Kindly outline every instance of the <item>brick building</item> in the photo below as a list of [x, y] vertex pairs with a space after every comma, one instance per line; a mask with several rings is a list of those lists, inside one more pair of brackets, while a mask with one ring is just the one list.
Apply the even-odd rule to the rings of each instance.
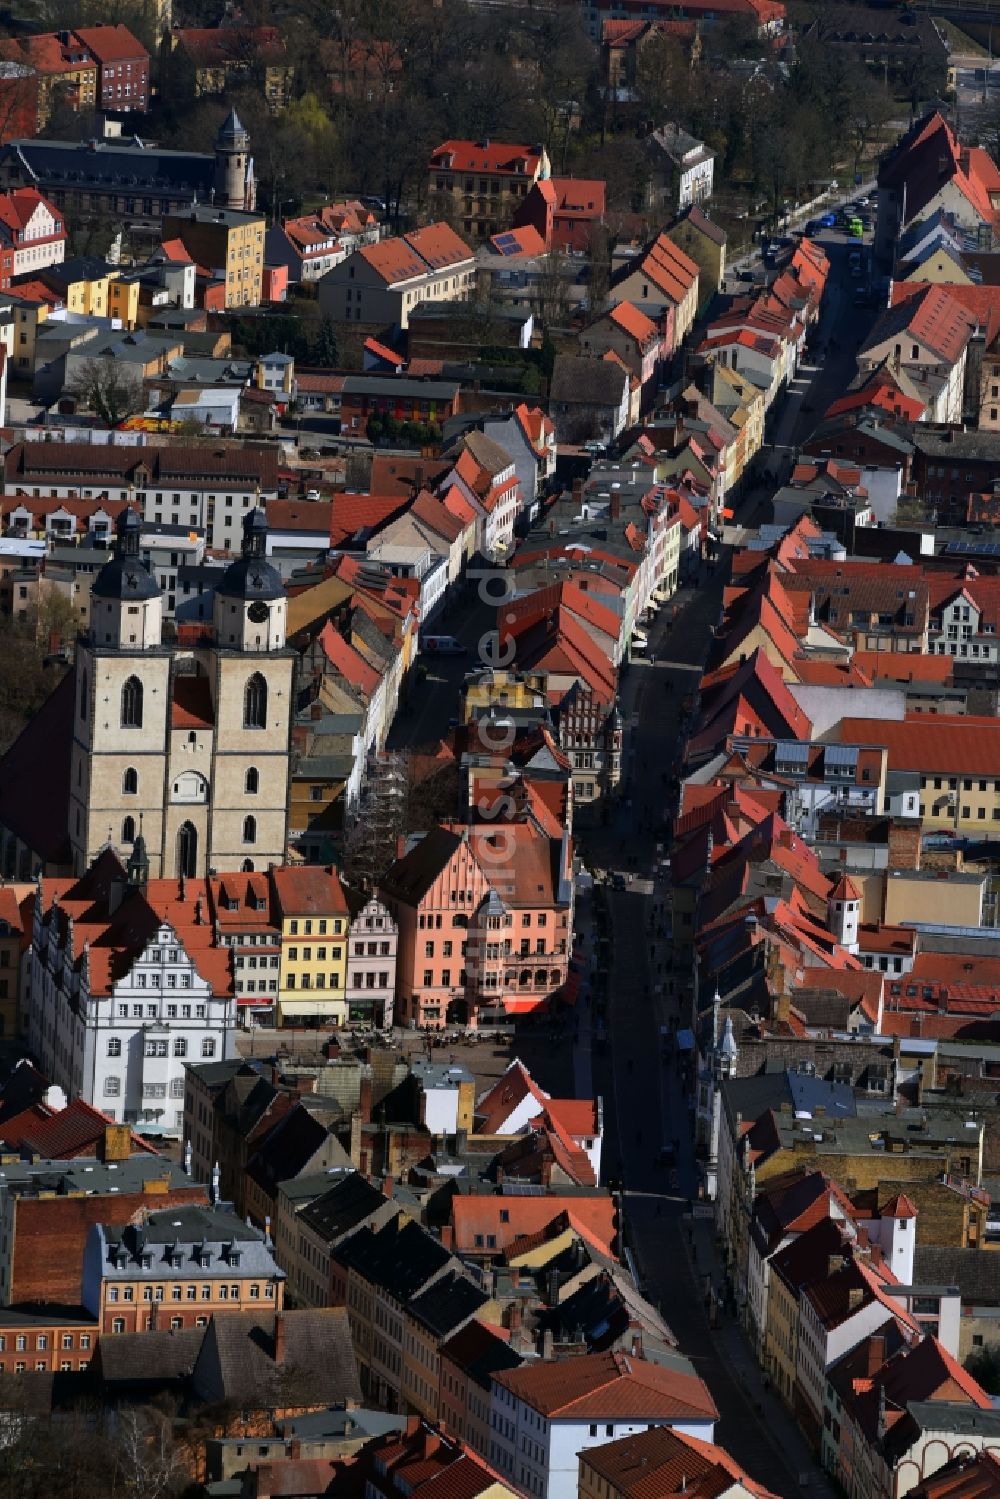
[[139, 1211], [159, 1207], [178, 1208], [207, 1202], [207, 1190], [169, 1162], [152, 1154], [116, 1154], [115, 1142], [129, 1133], [108, 1131], [113, 1153], [97, 1157], [79, 1157], [70, 1162], [43, 1158], [6, 1164], [0, 1190], [0, 1300], [6, 1305], [39, 1301], [78, 1306], [81, 1298], [85, 1245], [91, 1229], [97, 1223], [124, 1225]]

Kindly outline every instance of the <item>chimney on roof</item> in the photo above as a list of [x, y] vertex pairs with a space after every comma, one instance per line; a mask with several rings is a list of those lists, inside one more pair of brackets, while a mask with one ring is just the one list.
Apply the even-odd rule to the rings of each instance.
[[423, 1454], [424, 1458], [430, 1458], [439, 1448], [441, 1444], [441, 1440], [440, 1435], [436, 1431], [429, 1427], [424, 1427], [423, 1444]]
[[121, 1124], [108, 1124], [104, 1129], [103, 1150], [103, 1162], [109, 1162], [127, 1160], [131, 1153], [131, 1131], [128, 1125]]
[[868, 1341], [867, 1376], [871, 1377], [884, 1363], [886, 1359], [886, 1340], [884, 1334], [873, 1334]]
[[383, 1178], [382, 1187], [383, 1194], [387, 1199], [392, 1200], [394, 1191], [394, 1177], [391, 1175], [387, 1175]]
[[372, 1080], [370, 1075], [364, 1072], [360, 1080], [359, 1101], [359, 1113], [362, 1124], [370, 1124], [372, 1117]]
[[286, 1351], [285, 1332], [285, 1320], [283, 1312], [277, 1312], [274, 1318], [274, 1362], [277, 1367], [283, 1368], [285, 1364]]
[[454, 1248], [454, 1237], [453, 1226], [450, 1224], [445, 1224], [441, 1226], [440, 1235], [440, 1240], [442, 1247], [450, 1251]]
[[610, 496], [609, 507], [609, 518], [614, 521], [619, 520], [621, 508], [620, 503], [620, 491], [616, 489], [612, 489]]

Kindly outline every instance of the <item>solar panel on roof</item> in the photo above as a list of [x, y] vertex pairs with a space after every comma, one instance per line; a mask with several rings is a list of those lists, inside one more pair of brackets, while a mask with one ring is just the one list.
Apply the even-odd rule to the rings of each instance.
[[826, 766], [837, 765], [852, 766], [856, 765], [858, 758], [858, 747], [833, 744], [826, 746], [824, 754]]

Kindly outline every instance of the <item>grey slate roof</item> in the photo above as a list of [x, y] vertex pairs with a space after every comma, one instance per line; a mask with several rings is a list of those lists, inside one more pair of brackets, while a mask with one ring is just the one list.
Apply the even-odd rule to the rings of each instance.
[[148, 1331], [100, 1339], [96, 1358], [97, 1370], [104, 1385], [130, 1385], [138, 1383], [180, 1381], [190, 1376], [204, 1340], [206, 1328]]
[[915, 1250], [913, 1277], [914, 1283], [939, 1281], [957, 1285], [961, 1293], [963, 1307], [973, 1304], [997, 1306], [1000, 1302], [1000, 1277], [993, 1254], [979, 1249], [922, 1245], [918, 1243]]
[[575, 403], [620, 406], [627, 381], [627, 372], [614, 362], [594, 357], [584, 356], [558, 355], [555, 361], [550, 391], [550, 401], [554, 403]]
[[334, 1243], [369, 1218], [387, 1199], [359, 1173], [353, 1173], [337, 1183], [301, 1211], [298, 1218], [329, 1243]]
[[[276, 1314], [252, 1312], [216, 1312], [209, 1325], [191, 1377], [195, 1396], [205, 1401], [231, 1400], [242, 1408], [272, 1409], [277, 1405], [342, 1405], [349, 1400], [361, 1404], [362, 1394], [345, 1307], [307, 1309]], [[283, 1325], [284, 1359], [276, 1363], [276, 1324], [280, 1316]], [[301, 1380], [303, 1399], [292, 1387], [282, 1392], [285, 1379], [291, 1385]]]
[[118, 1279], [162, 1278], [165, 1265], [171, 1265], [179, 1256], [184, 1273], [197, 1277], [230, 1279], [238, 1266], [240, 1276], [256, 1276], [266, 1280], [284, 1279], [284, 1274], [275, 1261], [272, 1248], [261, 1231], [250, 1226], [228, 1207], [187, 1206], [151, 1213], [143, 1224], [120, 1228], [102, 1224], [97, 1227], [102, 1243], [101, 1263], [105, 1274]]
[[408, 1309], [411, 1314], [440, 1339], [448, 1336], [477, 1313], [489, 1299], [465, 1274], [450, 1272], [437, 1280], [428, 1288], [410, 1301]]
[[0, 152], [0, 166], [18, 168], [25, 185], [36, 185], [43, 193], [54, 188], [76, 191], [120, 191], [135, 195], [151, 194], [179, 199], [207, 198], [215, 183], [215, 162], [214, 155], [166, 150], [145, 145], [137, 138], [124, 142], [84, 142], [31, 139], [11, 140]]
[[419, 1224], [411, 1220], [402, 1225], [396, 1217], [373, 1234], [368, 1227], [361, 1228], [335, 1251], [340, 1262], [356, 1267], [369, 1282], [383, 1290], [399, 1302], [407, 1302], [451, 1263], [457, 1268], [459, 1262]]

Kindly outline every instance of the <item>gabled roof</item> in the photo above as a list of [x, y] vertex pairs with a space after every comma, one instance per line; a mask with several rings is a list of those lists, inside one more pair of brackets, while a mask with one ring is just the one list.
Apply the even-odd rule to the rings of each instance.
[[616, 304], [608, 314], [609, 319], [633, 338], [642, 347], [658, 339], [659, 335], [655, 324], [649, 318], [630, 302], [625, 301]]
[[492, 1373], [518, 1367], [522, 1361], [498, 1328], [484, 1324], [474, 1318], [441, 1345], [440, 1354], [465, 1372], [467, 1376], [483, 1389], [489, 1391]]
[[580, 1454], [582, 1466], [603, 1478], [609, 1492], [624, 1499], [671, 1499], [685, 1494], [688, 1499], [714, 1499], [729, 1492], [749, 1495], [754, 1499], [775, 1499], [774, 1495], [751, 1478], [722, 1447], [668, 1426], [654, 1426], [645, 1431], [591, 1448]]
[[[208, 1402], [230, 1401], [239, 1407], [272, 1412], [275, 1406], [275, 1385], [285, 1370], [308, 1383], [308, 1405], [341, 1406], [348, 1402], [362, 1403], [363, 1397], [352, 1345], [346, 1307], [313, 1308], [273, 1313], [265, 1311], [217, 1311], [212, 1318], [193, 1369], [192, 1386], [200, 1400]], [[279, 1318], [284, 1342], [283, 1356], [275, 1338]]]
[[[521, 1196], [504, 1193], [492, 1194], [478, 1193], [454, 1197], [451, 1208], [456, 1254], [481, 1254], [494, 1247], [497, 1252], [510, 1249], [518, 1240], [542, 1230], [561, 1214], [566, 1214], [573, 1225], [601, 1249], [604, 1255], [613, 1257], [617, 1236], [617, 1214], [614, 1200], [605, 1192], [589, 1193], [580, 1189], [564, 1193], [550, 1192], [543, 1196]], [[486, 1243], [491, 1237], [495, 1244]]]
[[390, 237], [371, 245], [362, 246], [354, 253], [362, 259], [390, 286], [418, 278], [472, 259], [473, 252], [447, 223], [440, 221], [395, 238]]
[[[943, 363], [953, 363], [960, 357], [977, 325], [977, 316], [965, 308], [956, 298], [952, 288], [925, 284], [916, 288], [914, 295], [906, 297], [886, 310], [880, 317], [859, 350], [862, 355], [888, 341], [905, 335], [928, 349]], [[906, 359], [907, 353], [904, 349], [902, 359]]]
[[596, 1353], [553, 1362], [544, 1361], [494, 1375], [494, 1381], [549, 1420], [617, 1420], [640, 1419], [665, 1421], [686, 1419], [714, 1421], [719, 1415], [706, 1386], [698, 1376], [670, 1369], [621, 1353]]
[[697, 205], [692, 205], [681, 214], [669, 232], [685, 222], [719, 247], [724, 247], [727, 242], [727, 236], [725, 230], [709, 218], [702, 208]]

